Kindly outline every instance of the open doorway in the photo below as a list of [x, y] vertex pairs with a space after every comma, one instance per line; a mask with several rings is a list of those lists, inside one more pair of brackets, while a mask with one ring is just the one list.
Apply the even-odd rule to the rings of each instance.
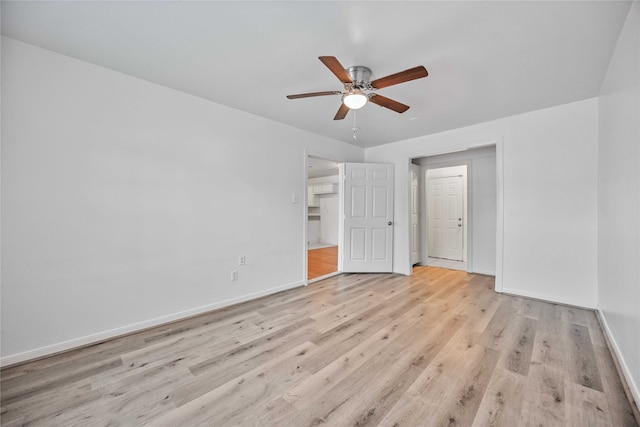
[[336, 162], [308, 155], [307, 162], [307, 277], [309, 282], [320, 280], [338, 273], [339, 232], [339, 202], [340, 198], [339, 173], [339, 164]]
[[[416, 264], [429, 265], [489, 275], [495, 275], [498, 268], [497, 240], [498, 188], [497, 155], [496, 144], [450, 153], [411, 159], [411, 168], [418, 179], [418, 190], [413, 190], [418, 196], [417, 218], [419, 233], [411, 233], [411, 247], [412, 253], [419, 250], [419, 256], [412, 256], [412, 264]], [[436, 199], [429, 202], [429, 182], [441, 185], [440, 190], [445, 192], [440, 194], [448, 203], [457, 196], [456, 190], [449, 185], [456, 181], [455, 177], [466, 172], [466, 183], [462, 184], [462, 207], [457, 202], [450, 206], [457, 215], [447, 215], [449, 220], [437, 225], [436, 213], [442, 217], [442, 212], [438, 212]], [[457, 249], [462, 244], [461, 256], [459, 251], [452, 255], [447, 251], [440, 253], [433, 247], [433, 243]], [[438, 237], [428, 229], [435, 225], [443, 233]], [[453, 245], [445, 239], [456, 239]], [[455, 194], [447, 194], [448, 190], [452, 190]], [[457, 168], [467, 170], [460, 173]]]

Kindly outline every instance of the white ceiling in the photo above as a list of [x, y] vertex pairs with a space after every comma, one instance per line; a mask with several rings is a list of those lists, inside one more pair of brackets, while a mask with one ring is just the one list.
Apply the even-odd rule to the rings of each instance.
[[[596, 96], [631, 2], [611, 1], [520, 2], [516, 1], [467, 1], [352, 2], [344, 1], [296, 2], [146, 1], [2, 2], [2, 31], [4, 35], [302, 129], [342, 141], [368, 147], [455, 128]], [[373, 69], [373, 79], [424, 64], [430, 77], [383, 89], [379, 93], [411, 106], [403, 115], [370, 103], [357, 113], [358, 139], [352, 139], [353, 111], [342, 121], [332, 120], [340, 104], [339, 95], [293, 100], [284, 98], [289, 94], [343, 89], [336, 77], [316, 58], [322, 55], [336, 56], [344, 66], [363, 65]]]
[[307, 159], [308, 174], [308, 178], [316, 178], [337, 175], [340, 173], [338, 167], [339, 163], [332, 161], [320, 158], [309, 156]]

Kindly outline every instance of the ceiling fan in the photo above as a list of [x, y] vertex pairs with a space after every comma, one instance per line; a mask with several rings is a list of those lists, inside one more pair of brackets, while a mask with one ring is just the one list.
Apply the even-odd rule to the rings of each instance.
[[364, 66], [353, 66], [345, 69], [336, 57], [330, 56], [319, 56], [320, 61], [344, 84], [344, 91], [327, 91], [288, 95], [287, 99], [293, 99], [332, 95], [342, 95], [342, 102], [333, 120], [343, 120], [351, 109], [358, 109], [363, 107], [368, 101], [397, 112], [402, 113], [409, 109], [409, 106], [375, 93], [373, 91], [428, 76], [428, 72], [424, 66], [419, 66], [397, 73], [371, 81], [369, 81], [371, 70]]

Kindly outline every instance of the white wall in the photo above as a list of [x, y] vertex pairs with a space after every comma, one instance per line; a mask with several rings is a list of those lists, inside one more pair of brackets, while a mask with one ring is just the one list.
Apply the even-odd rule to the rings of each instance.
[[[309, 236], [308, 240], [311, 242], [319, 242], [338, 245], [338, 233], [339, 205], [338, 207], [339, 195], [336, 193], [322, 194], [316, 196], [319, 202], [320, 219], [309, 219]], [[339, 177], [337, 174], [328, 176], [312, 178], [308, 179], [308, 185], [313, 185], [335, 183], [339, 183]], [[311, 230], [315, 233], [311, 236]]]
[[640, 171], [640, 3], [634, 1], [620, 36], [600, 92], [599, 107], [598, 216], [598, 306], [623, 366], [628, 383], [635, 395], [636, 403], [640, 401]]
[[309, 218], [307, 224], [307, 240], [309, 244], [313, 244], [319, 242], [321, 238], [321, 226], [320, 219], [314, 216]]
[[[496, 155], [495, 146], [482, 148], [417, 159], [413, 162], [420, 164], [423, 171], [429, 169], [459, 165], [468, 165], [468, 199], [470, 236], [469, 237], [469, 254], [471, 258], [471, 271], [483, 274], [495, 275], [496, 267], [496, 208], [497, 204], [496, 161]], [[422, 214], [423, 222], [426, 223], [426, 216]], [[423, 214], [426, 209], [423, 205]]]
[[471, 246], [473, 257], [473, 271], [485, 274], [496, 275], [496, 255], [497, 193], [495, 147], [492, 147], [491, 154], [483, 154], [472, 158], [471, 176], [472, 206], [473, 213], [472, 220], [473, 233]]
[[[306, 150], [339, 160], [363, 161], [363, 149], [321, 137], [4, 37], [2, 38], [2, 66], [2, 363], [12, 363], [214, 308], [218, 306], [302, 284], [304, 275], [305, 167]], [[230, 273], [238, 268], [239, 280], [231, 283]], [[247, 265], [238, 267], [238, 256], [247, 256]], [[298, 195], [299, 204], [292, 204], [292, 195]]]
[[523, 114], [455, 130], [371, 148], [365, 150], [366, 162], [394, 162], [396, 172], [395, 199], [394, 272], [410, 275], [408, 208], [408, 179], [409, 159], [498, 143], [497, 167], [503, 171], [498, 176], [498, 198], [503, 200], [503, 212], [498, 211], [498, 218], [504, 216], [503, 227], [502, 258], [496, 260], [498, 267], [503, 266], [496, 274], [506, 292], [588, 307], [595, 307], [597, 295], [596, 270], [596, 175], [598, 102], [596, 98]]
[[320, 238], [322, 242], [329, 244], [338, 245], [338, 229], [339, 225], [338, 221], [339, 217], [339, 197], [337, 193], [320, 196], [320, 211], [321, 215], [320, 224], [321, 222]]

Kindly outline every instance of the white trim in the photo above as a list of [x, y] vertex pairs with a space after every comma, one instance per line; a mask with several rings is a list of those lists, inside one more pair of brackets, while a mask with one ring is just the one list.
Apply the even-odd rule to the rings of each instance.
[[496, 236], [496, 262], [494, 276], [495, 274], [495, 291], [500, 293], [503, 292], [503, 265], [504, 243], [504, 141], [502, 137], [495, 145], [496, 149]]
[[490, 276], [496, 276], [496, 272], [494, 271], [473, 269], [472, 271], [470, 270], [468, 271], [469, 273], [485, 275]]
[[303, 213], [303, 255], [303, 285], [307, 287], [309, 283], [308, 278], [308, 248], [309, 244], [308, 239], [308, 202], [308, 162], [309, 154], [307, 150], [304, 150], [303, 168], [304, 178], [303, 176], [304, 190], [304, 206], [302, 211]]
[[595, 307], [578, 303], [575, 301], [569, 300], [562, 298], [558, 298], [554, 295], [541, 294], [533, 292], [524, 292], [518, 289], [506, 288], [506, 287], [502, 289], [502, 293], [504, 293], [508, 295], [522, 297], [536, 299], [555, 304], [560, 304], [572, 306], [579, 308], [590, 310], [595, 310]]
[[[409, 248], [410, 268], [412, 271], [413, 266], [422, 262], [422, 257], [421, 226], [422, 196], [420, 193], [422, 186], [420, 185], [421, 179], [421, 166], [412, 163], [411, 159], [407, 159], [409, 160], [408, 180], [409, 184], [409, 192], [408, 196], [409, 204], [408, 220], [409, 228]], [[414, 171], [417, 175], [418, 182], [417, 186], [418, 198], [417, 202], [418, 218], [418, 237], [419, 241], [418, 260], [414, 261], [413, 256], [413, 247], [414, 243], [412, 229], [413, 224], [412, 213], [413, 204], [412, 195], [412, 189], [413, 185], [412, 174]]]
[[604, 314], [599, 308], [596, 311], [602, 327], [608, 341], [610, 350], [617, 360], [619, 369], [623, 372], [619, 372], [623, 376], [635, 402], [637, 410], [640, 403], [640, 390], [638, 386], [635, 382], [630, 370], [623, 357], [618, 344], [613, 335], [610, 329]]
[[339, 194], [338, 207], [338, 263], [337, 267], [339, 273], [343, 271], [344, 247], [344, 201], [345, 187], [344, 183], [345, 177], [345, 162], [341, 162], [338, 167], [339, 171], [338, 194]]
[[282, 291], [302, 286], [304, 286], [304, 282], [294, 282], [288, 284], [221, 301], [211, 304], [167, 315], [98, 333], [31, 350], [13, 355], [6, 356], [0, 359], [0, 367], [5, 367], [35, 359], [53, 355], [58, 353], [101, 342], [154, 327], [206, 313], [217, 309], [244, 302]]

